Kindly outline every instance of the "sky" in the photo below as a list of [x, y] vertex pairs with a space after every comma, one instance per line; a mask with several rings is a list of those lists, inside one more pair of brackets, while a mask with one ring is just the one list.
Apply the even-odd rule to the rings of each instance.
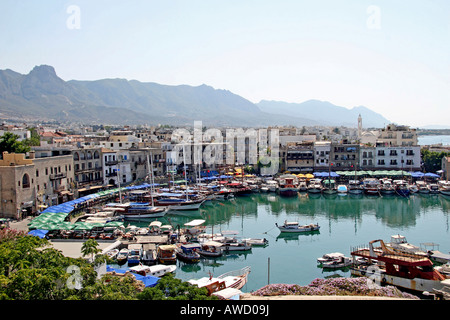
[[107, 78], [120, 78], [171, 85], [208, 85], [218, 89], [226, 89], [255, 103], [264, 100], [295, 102], [317, 99], [348, 108], [364, 105], [395, 123], [415, 127], [430, 125], [450, 126], [450, 1], [446, 0], [371, 0], [291, 0], [239, 0], [121, 1], [1, 0], [0, 5], [0, 69], [10, 69], [26, 75], [37, 65], [47, 64], [54, 67], [58, 76], [65, 80], [95, 80]]

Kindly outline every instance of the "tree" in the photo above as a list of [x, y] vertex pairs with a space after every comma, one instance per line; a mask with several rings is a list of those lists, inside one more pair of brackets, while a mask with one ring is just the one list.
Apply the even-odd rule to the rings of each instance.
[[31, 150], [29, 146], [22, 142], [18, 140], [19, 136], [10, 132], [5, 132], [3, 136], [0, 137], [0, 156], [5, 151], [9, 152], [10, 153], [25, 153], [30, 151]]
[[91, 256], [90, 262], [94, 261], [94, 258], [95, 254], [99, 253], [101, 250], [97, 248], [99, 244], [98, 243], [98, 242], [93, 239], [89, 239], [83, 243], [81, 250], [83, 257], [88, 255], [92, 255]]
[[424, 170], [427, 172], [435, 172], [441, 169], [442, 159], [444, 156], [448, 156], [450, 153], [443, 152], [431, 151], [427, 149], [421, 149], [421, 153], [422, 159], [424, 166]]

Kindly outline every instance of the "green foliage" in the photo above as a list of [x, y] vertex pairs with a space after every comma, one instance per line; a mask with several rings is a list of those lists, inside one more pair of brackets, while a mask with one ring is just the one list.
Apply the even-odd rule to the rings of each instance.
[[445, 156], [449, 156], [450, 154], [450, 153], [446, 152], [443, 152], [431, 151], [427, 149], [421, 149], [421, 154], [422, 160], [424, 164], [424, 168], [426, 172], [431, 172], [435, 173], [437, 171], [441, 169], [442, 159]]
[[19, 136], [10, 132], [5, 132], [3, 136], [0, 137], [0, 155], [5, 151], [9, 152], [10, 153], [25, 153], [30, 151], [30, 147], [25, 143], [18, 140]]
[[[142, 282], [136, 280], [134, 276], [130, 274], [123, 276], [105, 275], [98, 279], [93, 264], [88, 263], [85, 259], [81, 258], [76, 259], [64, 256], [60, 251], [52, 247], [48, 240], [28, 235], [24, 232], [20, 232], [9, 228], [0, 230], [0, 300], [122, 300], [132, 300], [141, 299], [145, 300], [180, 299], [212, 299], [216, 297], [208, 297], [205, 289], [201, 289], [168, 275], [163, 277], [155, 288], [145, 288]], [[84, 253], [88, 255], [98, 251], [96, 241], [86, 241], [84, 247]], [[95, 263], [106, 260], [103, 255], [97, 255]], [[74, 279], [80, 279], [80, 287], [69, 285], [75, 283]]]

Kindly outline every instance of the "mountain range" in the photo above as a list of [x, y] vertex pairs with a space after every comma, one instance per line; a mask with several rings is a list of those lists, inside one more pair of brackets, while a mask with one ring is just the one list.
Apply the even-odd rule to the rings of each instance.
[[256, 104], [227, 90], [219, 90], [206, 85], [196, 86], [182, 85], [172, 86], [134, 80], [118, 79], [106, 79], [90, 81], [64, 80], [58, 77], [53, 67], [46, 65], [35, 66], [26, 76], [9, 69], [0, 70], [0, 111], [2, 118], [16, 117], [76, 122], [91, 124], [152, 124], [193, 125], [193, 121], [200, 120], [207, 126], [221, 126], [252, 127], [278, 125], [308, 126], [319, 125], [356, 127], [358, 115], [362, 114], [364, 127], [382, 127], [390, 122], [379, 114], [365, 107], [356, 107], [352, 109], [336, 106], [328, 102], [311, 100], [300, 103], [292, 103], [269, 101], [262, 101]]

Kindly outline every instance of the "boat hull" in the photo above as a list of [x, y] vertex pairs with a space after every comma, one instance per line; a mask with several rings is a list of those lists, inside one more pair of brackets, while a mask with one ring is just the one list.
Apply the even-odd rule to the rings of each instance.
[[279, 190], [279, 194], [280, 196], [289, 197], [293, 197], [297, 195], [298, 195], [298, 189], [296, 188], [280, 188]]

